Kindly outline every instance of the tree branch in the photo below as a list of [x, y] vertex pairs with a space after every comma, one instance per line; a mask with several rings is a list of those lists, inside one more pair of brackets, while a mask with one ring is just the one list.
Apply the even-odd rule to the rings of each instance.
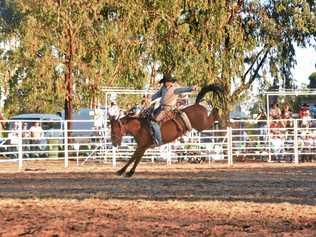
[[259, 57], [262, 53], [264, 51], [265, 47], [263, 47], [263, 49], [257, 54], [255, 59], [252, 63], [251, 65], [243, 76], [242, 79], [242, 81], [243, 85], [246, 79], [246, 77], [248, 74], [253, 68], [257, 61]]
[[[256, 78], [259, 72], [259, 71], [263, 65], [265, 60], [267, 57], [270, 51], [270, 48], [268, 48], [262, 58], [254, 71], [254, 72], [247, 83], [243, 82], [241, 86], [234, 92], [234, 96], [237, 97], [239, 97], [240, 94], [249, 88]], [[253, 64], [251, 67], [253, 67], [254, 63]], [[249, 69], [248, 70], [246, 73], [248, 73]], [[260, 53], [261, 55], [261, 52]]]

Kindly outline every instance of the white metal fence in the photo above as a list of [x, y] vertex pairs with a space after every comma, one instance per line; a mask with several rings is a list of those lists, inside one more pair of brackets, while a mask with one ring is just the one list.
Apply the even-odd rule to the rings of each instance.
[[[313, 160], [316, 152], [316, 121], [310, 119], [308, 126], [300, 120], [290, 120], [285, 127], [272, 126], [272, 123], [286, 124], [285, 120], [275, 121], [270, 121], [270, 129], [267, 128], [268, 121], [243, 120], [233, 122], [231, 127], [221, 130], [209, 130], [201, 132], [193, 131], [180, 138], [173, 143], [149, 150], [145, 154], [144, 159], [151, 161], [164, 160], [169, 164], [182, 161], [198, 162], [205, 161], [210, 162], [221, 161], [231, 164], [240, 160], [248, 159], [261, 161], [290, 162], [298, 163], [305, 160]], [[131, 136], [124, 137], [122, 145], [118, 148], [112, 147], [109, 135], [110, 127], [96, 127], [93, 120], [82, 120], [72, 121], [73, 126], [71, 130], [67, 128], [67, 121], [32, 121], [13, 120], [7, 121], [8, 127], [2, 130], [0, 141], [0, 162], [17, 162], [19, 168], [23, 168], [23, 161], [30, 160], [63, 160], [66, 168], [69, 164], [69, 160], [76, 160], [78, 165], [93, 160], [98, 160], [111, 163], [115, 166], [117, 161], [129, 158], [134, 151], [136, 143]], [[42, 129], [31, 126], [37, 122]]]

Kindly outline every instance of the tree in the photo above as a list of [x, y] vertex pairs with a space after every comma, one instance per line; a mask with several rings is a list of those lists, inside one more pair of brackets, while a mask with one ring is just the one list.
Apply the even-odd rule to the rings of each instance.
[[[113, 69], [108, 61], [110, 55], [109, 51], [111, 47], [107, 45], [113, 41], [112, 32], [111, 20], [105, 18], [108, 16], [101, 14], [105, 3], [98, 1], [94, 1], [82, 0], [78, 1], [66, 0], [48, 0], [35, 2], [30, 0], [17, 2], [18, 9], [24, 16], [21, 26], [19, 41], [20, 46], [16, 53], [16, 60], [15, 65], [19, 73], [15, 75], [16, 79], [20, 81], [14, 89], [20, 94], [25, 104], [33, 104], [33, 110], [40, 112], [43, 110], [57, 111], [61, 109], [61, 102], [63, 97], [66, 119], [71, 119], [73, 106], [88, 104], [92, 101], [96, 101], [95, 97], [100, 96], [100, 91], [98, 88], [105, 84], [108, 79], [107, 75], [111, 74]], [[17, 95], [12, 94], [12, 99], [8, 101], [8, 105], [12, 108]], [[48, 101], [44, 107], [42, 101]], [[48, 105], [53, 105], [50, 110]]]
[[316, 72], [314, 72], [309, 76], [308, 80], [309, 78], [309, 83], [308, 87], [312, 89], [315, 89], [316, 87]]
[[[41, 89], [48, 83], [56, 95], [50, 95], [22, 89], [23, 97], [36, 94], [40, 97], [51, 98], [47, 103], [57, 104], [63, 96], [65, 100], [65, 106], [68, 116], [72, 105], [81, 104], [101, 96], [100, 88], [104, 85], [126, 86], [139, 88], [149, 82], [153, 83], [153, 78], [159, 73], [172, 73], [181, 81], [187, 84], [204, 85], [217, 82], [223, 86], [226, 99], [222, 105], [217, 98], [210, 98], [221, 107], [225, 121], [230, 109], [243, 98], [255, 80], [260, 79], [264, 71], [270, 72], [275, 84], [287, 88], [293, 86], [290, 70], [295, 64], [294, 44], [304, 47], [314, 44], [311, 38], [315, 37], [315, 2], [308, 0], [294, 0], [290, 2], [286, 0], [270, 1], [222, 0], [216, 1], [188, 0], [184, 1], [150, 0], [120, 1], [111, 0], [93, 1], [50, 0], [38, 1], [25, 0], [18, 3], [19, 10], [24, 16], [22, 27], [19, 33], [20, 49], [14, 61], [16, 66], [15, 81], [25, 81], [24, 89], [33, 83], [38, 84]], [[14, 84], [22, 86], [23, 82]]]
[[173, 72], [180, 80], [190, 84], [204, 85], [216, 82], [221, 84], [225, 91], [226, 100], [222, 106], [225, 121], [228, 117], [228, 113], [237, 102], [241, 100], [256, 79], [260, 78], [264, 68], [271, 73], [276, 82], [282, 80], [282, 86], [289, 88], [292, 81], [290, 70], [295, 64], [294, 58], [295, 54], [293, 44], [296, 43], [301, 46], [312, 45], [311, 37], [315, 37], [315, 5], [314, 1], [293, 1], [289, 2], [284, 0], [276, 1], [245, 1], [241, 0], [199, 1], [194, 0], [180, 1], [147, 1], [137, 0], [134, 7], [129, 8], [131, 14], [139, 17], [130, 19], [132, 25], [138, 25], [134, 33], [143, 37], [140, 43], [144, 46], [147, 63], [157, 62], [159, 66], [158, 72]]
[[[20, 40], [21, 42], [21, 49], [27, 49], [22, 51], [19, 59], [23, 58], [27, 59], [31, 65], [25, 65], [29, 70], [24, 78], [25, 88], [32, 82], [38, 82], [39, 86], [34, 89], [38, 92], [42, 90], [45, 93], [45, 87], [49, 84], [53, 87], [48, 91], [54, 91], [56, 95], [58, 93], [64, 94], [65, 102], [65, 114], [67, 119], [71, 119], [72, 115], [73, 95], [73, 81], [75, 58], [75, 51], [79, 50], [80, 40], [78, 36], [81, 32], [78, 31], [82, 29], [82, 21], [87, 20], [86, 18], [77, 18], [76, 5], [69, 1], [51, 1], [24, 1], [18, 3], [19, 8], [25, 16], [23, 23], [23, 35]], [[32, 95], [38, 95], [41, 97], [46, 94], [41, 93], [32, 93]], [[61, 81], [62, 75], [64, 78], [64, 83]], [[47, 83], [49, 80], [51, 83]]]
[[21, 20], [22, 16], [17, 10], [16, 6], [15, 1], [9, 0], [5, 0], [0, 2], [0, 86], [1, 100], [9, 95], [10, 87], [12, 84], [11, 78], [13, 73], [12, 60], [13, 55], [12, 50], [16, 45], [14, 39], [19, 35], [18, 30]]

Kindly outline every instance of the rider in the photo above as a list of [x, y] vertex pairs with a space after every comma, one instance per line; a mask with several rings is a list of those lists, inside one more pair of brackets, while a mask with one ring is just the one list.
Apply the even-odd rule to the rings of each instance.
[[161, 98], [159, 107], [156, 110], [154, 114], [154, 119], [151, 123], [152, 128], [154, 131], [154, 139], [155, 145], [160, 145], [163, 143], [162, 140], [160, 128], [160, 123], [166, 116], [166, 114], [174, 109], [177, 101], [178, 95], [182, 93], [191, 92], [196, 90], [196, 86], [188, 87], [181, 87], [176, 83], [176, 79], [170, 75], [168, 74], [164, 74], [163, 78], [159, 81], [160, 84], [163, 83], [162, 87], [151, 97], [151, 101]]

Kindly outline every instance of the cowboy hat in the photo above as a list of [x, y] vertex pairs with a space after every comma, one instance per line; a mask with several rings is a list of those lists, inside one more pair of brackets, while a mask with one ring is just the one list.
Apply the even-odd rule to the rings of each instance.
[[160, 84], [166, 82], [176, 82], [176, 79], [169, 74], [164, 74], [163, 78], [159, 81]]

